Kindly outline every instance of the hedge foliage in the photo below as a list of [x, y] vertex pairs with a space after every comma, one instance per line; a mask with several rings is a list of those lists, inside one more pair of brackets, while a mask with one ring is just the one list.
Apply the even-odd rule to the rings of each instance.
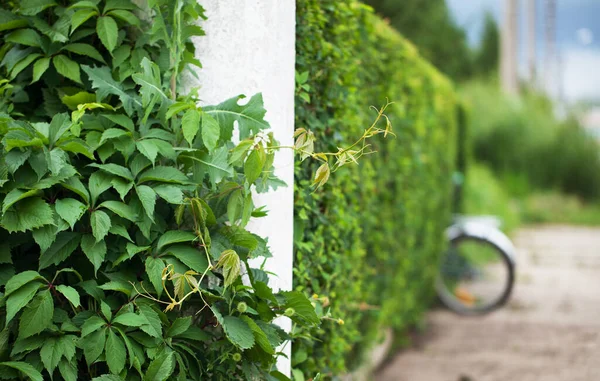
[[[317, 150], [330, 151], [349, 143], [376, 114], [368, 107], [384, 105], [387, 98], [395, 103], [386, 111], [393, 124], [396, 138], [374, 139], [373, 146], [377, 154], [363, 157], [359, 166], [350, 166], [336, 173], [327, 185], [312, 193], [305, 188], [314, 169], [304, 165], [296, 170], [295, 261], [295, 283], [297, 290], [314, 293], [331, 309], [332, 316], [343, 320], [344, 324], [324, 323], [317, 336], [318, 341], [302, 340], [295, 342], [293, 366], [308, 375], [316, 370], [332, 375], [350, 370], [363, 351], [374, 342], [381, 327], [390, 326], [400, 331], [418, 322], [431, 299], [437, 259], [443, 245], [443, 230], [449, 221], [451, 206], [451, 178], [454, 167], [457, 117], [455, 94], [450, 82], [419, 56], [417, 50], [384, 22], [373, 15], [369, 8], [354, 0], [298, 0], [297, 5], [297, 72], [309, 74], [304, 88], [299, 89], [296, 104], [296, 127], [308, 127], [314, 132], [320, 145]], [[304, 96], [307, 84], [311, 100]]]

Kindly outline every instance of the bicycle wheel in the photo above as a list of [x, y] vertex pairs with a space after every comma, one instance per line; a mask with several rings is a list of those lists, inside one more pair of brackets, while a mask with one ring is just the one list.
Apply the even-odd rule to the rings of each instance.
[[449, 241], [449, 247], [441, 260], [436, 286], [437, 292], [440, 299], [448, 308], [460, 314], [469, 315], [479, 315], [487, 313], [504, 305], [509, 298], [513, 287], [514, 279], [514, 249], [511, 242], [504, 234], [494, 227], [478, 223], [463, 223], [450, 227], [447, 231], [447, 237]]

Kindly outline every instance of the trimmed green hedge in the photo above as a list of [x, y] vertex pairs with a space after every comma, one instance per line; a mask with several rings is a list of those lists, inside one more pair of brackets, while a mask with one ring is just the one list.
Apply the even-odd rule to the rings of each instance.
[[308, 72], [311, 102], [307, 103], [299, 95], [296, 101], [296, 127], [307, 127], [315, 133], [318, 144], [317, 151], [332, 151], [354, 141], [377, 115], [368, 107], [384, 105], [387, 98], [395, 103], [387, 110], [397, 137], [371, 139], [377, 154], [363, 157], [359, 166], [348, 166], [335, 173], [327, 185], [313, 193], [305, 190], [315, 169], [305, 163], [296, 170], [295, 263], [295, 284], [297, 289], [329, 298], [332, 317], [342, 319], [345, 323], [325, 322], [317, 336], [318, 341], [298, 340], [294, 346], [293, 367], [307, 375], [320, 371], [329, 376], [351, 370], [361, 355], [378, 337], [381, 327], [390, 326], [399, 331], [418, 323], [433, 295], [433, 283], [438, 255], [444, 246], [443, 231], [450, 219], [452, 186], [451, 178], [455, 162], [457, 107], [454, 90], [450, 82], [419, 56], [415, 48], [381, 20], [374, 16], [369, 8], [354, 0], [298, 0], [297, 5], [297, 72]]

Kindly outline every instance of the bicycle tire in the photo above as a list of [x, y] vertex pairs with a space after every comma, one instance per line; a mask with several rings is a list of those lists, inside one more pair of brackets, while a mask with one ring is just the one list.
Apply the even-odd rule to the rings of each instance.
[[500, 295], [490, 304], [474, 307], [468, 307], [458, 301], [445, 285], [441, 275], [441, 267], [436, 280], [436, 289], [438, 297], [442, 303], [449, 309], [454, 312], [461, 315], [471, 316], [484, 315], [504, 306], [511, 296], [515, 281], [516, 253], [511, 241], [504, 233], [494, 227], [478, 223], [466, 222], [453, 225], [446, 230], [446, 236], [450, 244], [454, 244], [464, 240], [472, 240], [481, 242], [491, 246], [499, 253], [506, 268], [507, 272], [506, 277], [506, 285]]

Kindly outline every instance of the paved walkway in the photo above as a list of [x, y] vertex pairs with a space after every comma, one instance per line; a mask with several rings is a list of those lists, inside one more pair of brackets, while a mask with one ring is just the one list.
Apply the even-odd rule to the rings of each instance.
[[429, 316], [427, 330], [412, 349], [401, 352], [377, 375], [376, 381], [585, 381], [600, 380], [600, 229], [564, 226], [535, 226], [522, 229], [513, 237], [518, 253], [517, 282], [512, 299], [504, 309], [484, 317], [474, 318], [459, 317], [445, 310], [434, 311]]

